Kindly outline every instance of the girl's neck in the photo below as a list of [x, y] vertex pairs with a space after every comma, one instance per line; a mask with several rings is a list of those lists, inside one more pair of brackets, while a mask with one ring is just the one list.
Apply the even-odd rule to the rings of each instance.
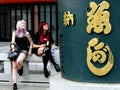
[[46, 35], [46, 31], [43, 31], [43, 35]]

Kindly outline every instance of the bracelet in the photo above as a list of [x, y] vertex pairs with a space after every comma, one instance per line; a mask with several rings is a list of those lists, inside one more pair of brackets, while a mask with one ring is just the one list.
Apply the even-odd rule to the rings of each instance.
[[32, 49], [32, 47], [33, 43], [30, 43], [30, 48], [28, 49]]
[[32, 49], [32, 46], [30, 46], [29, 49]]
[[15, 43], [11, 43], [10, 46], [10, 48], [13, 44], [15, 48]]
[[32, 48], [29, 48], [29, 51], [32, 51]]

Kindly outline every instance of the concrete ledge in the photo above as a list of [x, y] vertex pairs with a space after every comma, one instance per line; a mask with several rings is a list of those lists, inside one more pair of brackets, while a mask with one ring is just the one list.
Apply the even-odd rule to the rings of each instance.
[[32, 56], [27, 55], [29, 56], [25, 59], [30, 62], [35, 62], [33, 63], [37, 62], [42, 63], [42, 56], [37, 56], [34, 54], [30, 55]]
[[[20, 81], [28, 81], [33, 82], [31, 81], [36, 82], [41, 82], [41, 79], [43, 83], [45, 80], [44, 74], [40, 74], [42, 73], [39, 71], [43, 71], [43, 69], [42, 56], [39, 57], [34, 54], [31, 54], [33, 55], [27, 57], [23, 64], [23, 70], [24, 74], [23, 72], [24, 75], [22, 77]], [[1, 62], [0, 67], [0, 72], [1, 70], [0, 75], [0, 81], [9, 81], [11, 82], [12, 80], [12, 76], [11, 78], [12, 72], [12, 68], [11, 61], [8, 59], [7, 58], [8, 54], [7, 53], [9, 50], [9, 46], [4, 46], [6, 47], [0, 47], [0, 64]], [[49, 62], [48, 65], [48, 70], [50, 71], [51, 75], [55, 75], [57, 72], [55, 70], [53, 65]], [[57, 50], [59, 49], [55, 50], [54, 55], [54, 59], [56, 60], [56, 64], [57, 62], [60, 66], [60, 63], [59, 50]], [[37, 71], [41, 73], [33, 73], [35, 72], [30, 73], [29, 71]], [[45, 81], [48, 82], [48, 79]], [[40, 77], [42, 76], [42, 78], [39, 78]], [[37, 76], [38, 78], [36, 78]]]
[[[4, 70], [4, 74], [10, 75], [11, 73], [11, 63], [9, 59], [7, 59], [8, 54], [4, 53], [0, 53], [0, 63], [2, 61], [3, 62]], [[1, 68], [3, 67], [1, 66], [0, 66]], [[2, 73], [1, 72], [1, 74], [2, 74]]]
[[7, 53], [0, 53], [0, 61], [3, 61], [1, 60], [5, 61], [9, 61], [8, 57], [7, 59], [8, 55]]
[[114, 83], [94, 83], [80, 82], [71, 81], [66, 79], [62, 78], [60, 72], [59, 74], [55, 74], [57, 75], [51, 77], [50, 80], [50, 90], [120, 90], [120, 85], [119, 83], [115, 84], [117, 83], [112, 84]]

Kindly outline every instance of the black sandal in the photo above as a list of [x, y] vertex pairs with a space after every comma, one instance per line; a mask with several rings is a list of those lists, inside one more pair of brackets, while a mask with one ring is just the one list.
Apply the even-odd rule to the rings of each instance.
[[13, 85], [13, 90], [17, 90], [17, 84], [15, 82]]
[[60, 72], [61, 70], [58, 64], [55, 64], [54, 67], [57, 72]]
[[44, 75], [47, 79], [49, 77], [49, 73], [47, 69], [44, 69]]

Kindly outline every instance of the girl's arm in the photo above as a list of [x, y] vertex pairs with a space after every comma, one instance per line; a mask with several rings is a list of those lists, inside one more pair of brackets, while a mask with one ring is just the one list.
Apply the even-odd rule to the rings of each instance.
[[16, 37], [15, 30], [12, 34], [12, 38], [10, 46], [12, 49], [15, 49], [15, 35]]
[[30, 56], [32, 53], [33, 41], [30, 34], [29, 33], [28, 31], [26, 35], [26, 36], [30, 44], [29, 52], [28, 52]]
[[33, 42], [33, 48], [37, 48], [46, 47], [46, 44], [40, 44], [42, 45], [34, 44]]

